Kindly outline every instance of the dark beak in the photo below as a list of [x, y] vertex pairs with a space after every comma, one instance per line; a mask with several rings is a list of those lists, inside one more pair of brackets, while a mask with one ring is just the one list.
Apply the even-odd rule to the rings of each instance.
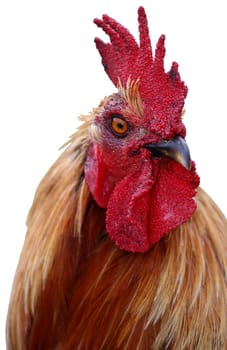
[[172, 159], [176, 161], [186, 168], [189, 169], [191, 168], [191, 163], [190, 152], [187, 144], [183, 138], [179, 136], [175, 136], [172, 140], [167, 141], [163, 141], [159, 143], [155, 144], [146, 144], [145, 147], [146, 148], [151, 151], [154, 156], [163, 156], [163, 155]]

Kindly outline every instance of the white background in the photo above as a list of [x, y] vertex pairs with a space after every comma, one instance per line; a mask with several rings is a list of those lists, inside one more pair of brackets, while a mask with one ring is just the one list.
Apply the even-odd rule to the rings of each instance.
[[41, 178], [59, 154], [58, 149], [74, 131], [77, 125], [77, 115], [88, 113], [99, 103], [100, 99], [114, 91], [114, 87], [105, 74], [93, 41], [94, 36], [105, 37], [92, 21], [94, 17], [100, 17], [103, 13], [107, 13], [121, 22], [137, 37], [137, 7], [144, 4], [148, 15], [153, 46], [161, 33], [165, 33], [167, 37], [166, 69], [170, 68], [171, 61], [176, 60], [180, 65], [181, 75], [189, 87], [189, 94], [187, 99], [185, 121], [188, 131], [187, 140], [190, 146], [192, 157], [196, 162], [202, 186], [215, 200], [227, 216], [226, 183], [227, 174], [226, 161], [226, 90], [227, 68], [226, 9], [225, 0], [207, 1], [159, 0], [135, 1], [77, 1], [57, 0], [21, 1], [2, 0], [0, 6], [0, 159], [1, 163], [0, 176], [1, 225], [0, 240], [0, 349], [4, 348], [4, 327], [7, 307], [12, 280], [26, 230], [25, 225], [26, 216], [33, 199], [34, 192]]

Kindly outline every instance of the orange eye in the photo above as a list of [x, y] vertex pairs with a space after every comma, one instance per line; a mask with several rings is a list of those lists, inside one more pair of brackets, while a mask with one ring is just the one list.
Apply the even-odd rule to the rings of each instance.
[[112, 116], [111, 121], [111, 127], [113, 132], [118, 136], [125, 136], [127, 132], [129, 127], [128, 124], [121, 116], [115, 115], [116, 116]]

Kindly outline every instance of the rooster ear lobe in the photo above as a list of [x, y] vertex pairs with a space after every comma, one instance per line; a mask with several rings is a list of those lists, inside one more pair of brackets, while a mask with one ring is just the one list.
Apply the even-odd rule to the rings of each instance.
[[95, 200], [100, 207], [106, 208], [111, 194], [114, 186], [114, 183], [109, 180], [111, 177], [107, 167], [104, 162], [103, 157], [103, 151], [101, 146], [97, 144], [92, 143], [89, 147], [84, 171], [85, 171], [85, 180]]

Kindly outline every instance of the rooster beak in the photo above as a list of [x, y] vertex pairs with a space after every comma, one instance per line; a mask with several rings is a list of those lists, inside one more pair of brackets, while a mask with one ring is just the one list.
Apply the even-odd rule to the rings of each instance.
[[146, 144], [145, 147], [146, 148], [151, 151], [154, 156], [161, 156], [163, 155], [172, 159], [176, 161], [189, 170], [191, 167], [191, 163], [190, 152], [187, 144], [183, 138], [179, 136], [175, 136], [172, 140], [167, 141], [163, 141], [159, 143], [153, 144]]

